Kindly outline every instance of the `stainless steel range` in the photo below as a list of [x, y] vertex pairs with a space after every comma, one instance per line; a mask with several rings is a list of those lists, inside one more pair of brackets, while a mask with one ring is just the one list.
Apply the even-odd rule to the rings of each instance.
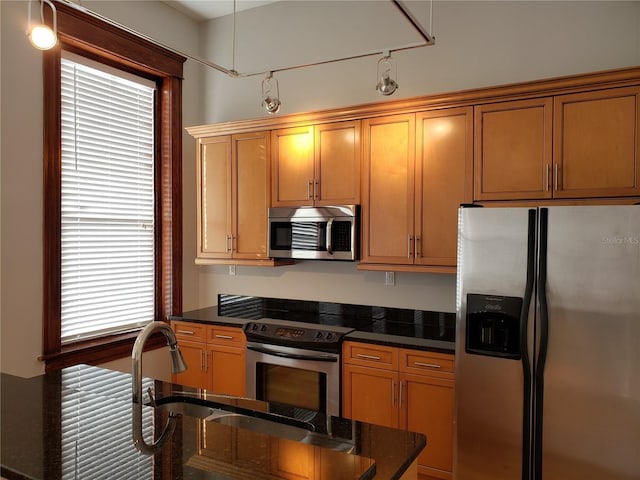
[[340, 360], [341, 346], [344, 335], [355, 329], [351, 327], [269, 319], [248, 322], [244, 328], [247, 339], [246, 368], [246, 392], [249, 397], [319, 412], [335, 416], [340, 416], [340, 374], [341, 364]]

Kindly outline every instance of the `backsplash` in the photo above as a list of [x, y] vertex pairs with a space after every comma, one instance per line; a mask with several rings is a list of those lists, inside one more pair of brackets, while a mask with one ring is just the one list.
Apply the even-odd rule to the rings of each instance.
[[315, 301], [285, 299], [226, 294], [218, 294], [218, 315], [247, 319], [257, 319], [266, 318], [332, 325], [340, 325], [346, 322], [357, 326], [360, 331], [419, 338], [427, 338], [455, 342], [455, 313], [360, 305]]

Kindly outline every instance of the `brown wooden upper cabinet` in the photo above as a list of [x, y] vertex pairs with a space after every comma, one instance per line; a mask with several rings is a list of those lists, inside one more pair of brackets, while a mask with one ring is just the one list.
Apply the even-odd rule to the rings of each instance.
[[638, 133], [638, 121], [640, 117], [640, 87], [629, 87], [558, 96], [554, 98], [554, 198], [578, 198], [624, 196], [640, 195], [640, 163], [638, 159], [640, 140]]
[[272, 146], [272, 175], [273, 179], [272, 192], [273, 206], [282, 206], [360, 204], [360, 121], [347, 121], [275, 130], [271, 132]]
[[552, 196], [551, 185], [553, 104], [551, 97], [528, 100], [502, 102], [476, 106], [474, 114], [474, 200], [546, 199]]
[[268, 259], [267, 242], [267, 210], [270, 204], [270, 176], [269, 149], [270, 143], [269, 132], [255, 132], [251, 133], [202, 138], [198, 139], [197, 179], [198, 183], [197, 202], [197, 256], [196, 263], [208, 263], [214, 260], [224, 259], [245, 260], [264, 260]]
[[640, 194], [640, 164], [638, 158], [640, 143], [637, 124], [640, 117], [639, 87], [608, 89], [527, 100], [494, 103], [475, 106], [474, 200], [520, 200], [584, 198], [635, 196]]
[[472, 164], [472, 107], [464, 107], [368, 119], [363, 122], [363, 210], [362, 215], [363, 233], [361, 269], [414, 270], [448, 272], [455, 272], [457, 240], [457, 210], [460, 204], [471, 200]]

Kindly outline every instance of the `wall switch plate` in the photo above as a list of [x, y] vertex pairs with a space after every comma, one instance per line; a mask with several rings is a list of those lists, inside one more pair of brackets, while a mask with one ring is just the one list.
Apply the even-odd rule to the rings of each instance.
[[395, 273], [393, 272], [385, 272], [385, 285], [390, 286], [394, 286], [395, 284]]
[[234, 276], [236, 275], [236, 265], [229, 265], [229, 275]]

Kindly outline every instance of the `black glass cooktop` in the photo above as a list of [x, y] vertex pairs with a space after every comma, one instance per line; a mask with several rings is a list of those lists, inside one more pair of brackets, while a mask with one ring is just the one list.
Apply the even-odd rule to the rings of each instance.
[[455, 338], [455, 313], [426, 311], [385, 307], [359, 305], [312, 301], [283, 299], [224, 294], [219, 294], [218, 299], [218, 316], [255, 320], [266, 318], [301, 322], [322, 325], [350, 328], [358, 331], [453, 342]]

